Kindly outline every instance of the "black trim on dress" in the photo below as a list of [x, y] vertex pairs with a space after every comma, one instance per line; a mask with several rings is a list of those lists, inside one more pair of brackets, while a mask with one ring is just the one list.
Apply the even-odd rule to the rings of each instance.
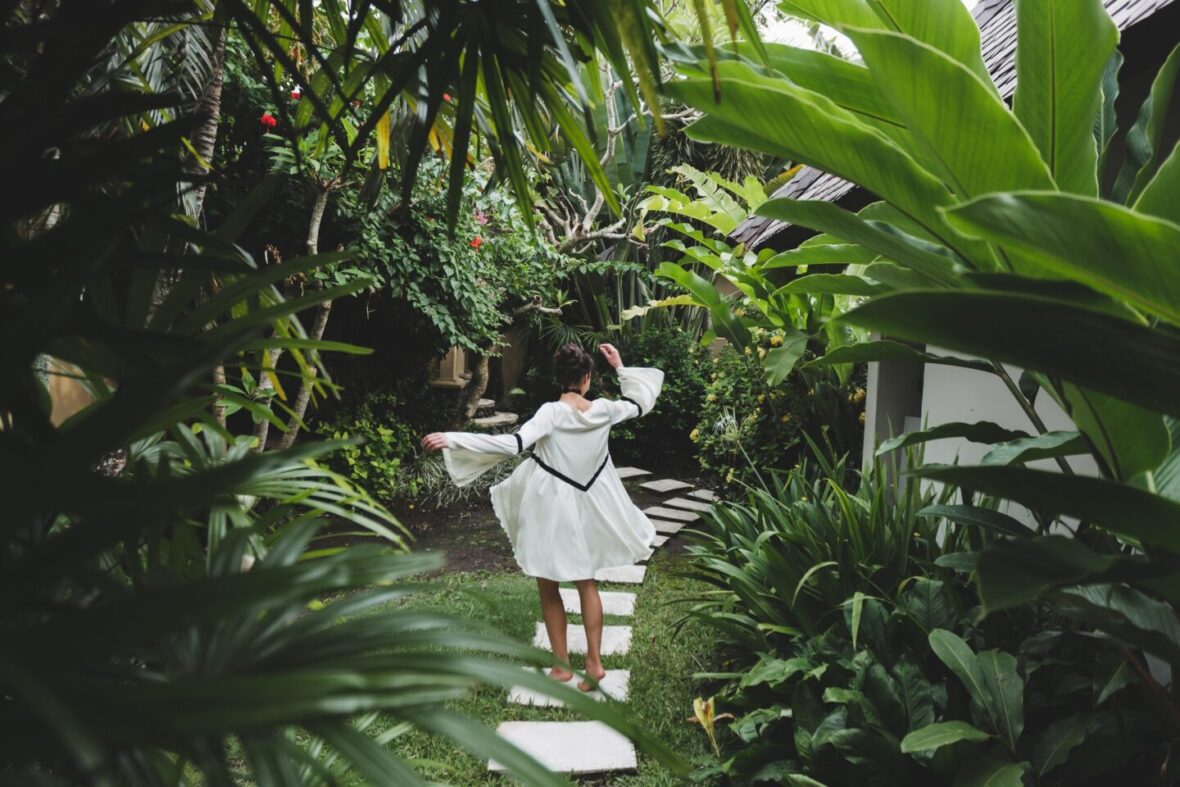
[[618, 398], [622, 401], [626, 401], [632, 404], [637, 408], [638, 414], [641, 418], [644, 415], [643, 410], [639, 403], [629, 397], [625, 396], [621, 396]]
[[523, 450], [523, 441], [519, 431], [512, 434], [515, 438], [517, 443], [517, 454], [521, 453]]
[[558, 471], [547, 464], [534, 453], [530, 456], [541, 468], [557, 478], [584, 492], [589, 490], [601, 473], [610, 459], [609, 452], [604, 458], [602, 462], [589, 481], [583, 485]]

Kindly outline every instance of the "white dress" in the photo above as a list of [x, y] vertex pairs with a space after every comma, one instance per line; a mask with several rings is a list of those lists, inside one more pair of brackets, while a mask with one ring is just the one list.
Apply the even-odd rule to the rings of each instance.
[[512, 544], [518, 564], [526, 575], [560, 581], [592, 579], [600, 569], [630, 565], [651, 555], [655, 531], [651, 521], [630, 501], [608, 453], [608, 437], [613, 424], [651, 412], [665, 376], [659, 369], [622, 367], [617, 370], [622, 394], [619, 400], [595, 399], [584, 413], [561, 401], [545, 403], [515, 434], [491, 435], [457, 432], [446, 433], [448, 447], [443, 452], [447, 469], [456, 484], [463, 487], [502, 460], [532, 447], [532, 457], [520, 464], [510, 477], [490, 489], [493, 508]]

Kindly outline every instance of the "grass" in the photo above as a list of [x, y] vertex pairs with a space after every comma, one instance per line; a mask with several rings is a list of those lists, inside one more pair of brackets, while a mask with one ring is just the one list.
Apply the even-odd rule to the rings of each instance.
[[[635, 627], [630, 654], [603, 658], [606, 667], [631, 669], [629, 710], [640, 725], [690, 761], [709, 755], [705, 733], [690, 721], [695, 688], [692, 673], [716, 669], [714, 639], [704, 629], [688, 624], [673, 639], [671, 631], [686, 607], [676, 601], [699, 594], [705, 586], [675, 575], [678, 557], [661, 550], [652, 561], [643, 586], [602, 586], [606, 589], [638, 592], [636, 614], [632, 619], [607, 616], [606, 623], [625, 623]], [[401, 605], [480, 619], [513, 637], [530, 642], [540, 610], [534, 581], [517, 573], [484, 573], [452, 573], [434, 582], [435, 590], [417, 594]], [[486, 762], [455, 748], [451, 743], [414, 730], [396, 738], [390, 745], [431, 780], [467, 787], [509, 784], [505, 778], [486, 772]], [[569, 710], [508, 705], [503, 689], [481, 687], [464, 699], [451, 703], [449, 707], [490, 727], [511, 720], [573, 720], [581, 717]], [[580, 783], [643, 787], [682, 784], [683, 780], [640, 751], [638, 771], [632, 774], [614, 774], [597, 779], [579, 779]], [[574, 667], [581, 667], [580, 656], [572, 656]], [[370, 734], [381, 732], [380, 719]], [[580, 622], [579, 616], [571, 616], [571, 622]]]

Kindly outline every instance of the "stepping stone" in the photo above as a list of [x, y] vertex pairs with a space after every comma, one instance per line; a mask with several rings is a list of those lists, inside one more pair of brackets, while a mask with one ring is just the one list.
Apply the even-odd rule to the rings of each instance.
[[[624, 655], [630, 650], [632, 631], [631, 626], [607, 625], [602, 628], [601, 656]], [[584, 627], [579, 624], [567, 624], [567, 646], [570, 653], [586, 654], [588, 648]], [[551, 644], [544, 622], [536, 622], [533, 646], [543, 650], [551, 650]]]
[[[600, 591], [603, 613], [608, 615], [629, 616], [634, 614], [636, 595], [632, 593], [615, 591]], [[561, 588], [559, 590], [566, 611], [570, 613], [581, 614], [581, 601], [577, 589]]]
[[516, 424], [519, 419], [519, 415], [511, 412], [496, 411], [493, 415], [482, 417], [474, 418], [471, 423], [476, 427], [483, 430], [502, 429]]
[[699, 514], [683, 510], [667, 508], [660, 506], [654, 506], [643, 509], [643, 513], [650, 517], [654, 517], [681, 521], [686, 522], [691, 522], [700, 519]]
[[[630, 670], [608, 670], [606, 677], [600, 682], [598, 689], [588, 693], [592, 697], [600, 701], [606, 697], [619, 701], [627, 701], [629, 686]], [[508, 703], [537, 707], [564, 707], [564, 702], [529, 688], [517, 686], [512, 688], [508, 696]], [[581, 678], [576, 675], [564, 684], [575, 689]], [[526, 666], [525, 670], [533, 670]]]
[[653, 547], [657, 548], [662, 546], [668, 541], [670, 537], [669, 535], [657, 534], [654, 538], [652, 544]]
[[672, 522], [655, 519], [650, 519], [657, 532], [666, 536], [671, 536], [676, 534], [688, 523], [682, 522]]
[[711, 502], [717, 500], [717, 496], [712, 490], [704, 489], [697, 489], [686, 494], [692, 497]]
[[643, 470], [639, 468], [627, 466], [625, 467], [616, 468], [616, 471], [620, 479], [623, 479], [640, 476], [651, 475], [650, 471]]
[[[634, 745], [624, 736], [600, 721], [545, 722], [503, 722], [495, 729], [498, 735], [530, 755], [551, 771], [562, 773], [595, 773], [637, 769], [637, 759]], [[487, 767], [494, 772], [503, 772], [506, 768], [491, 759]]]
[[662, 479], [640, 483], [641, 488], [656, 492], [662, 493], [680, 490], [692, 489], [692, 485], [680, 481], [669, 479]]
[[595, 579], [601, 582], [609, 582], [625, 584], [642, 584], [647, 570], [645, 566], [634, 565], [602, 569], [596, 574]]
[[671, 506], [678, 508], [688, 509], [698, 511], [710, 511], [712, 506], [710, 504], [694, 500], [676, 497], [664, 501], [664, 505]]

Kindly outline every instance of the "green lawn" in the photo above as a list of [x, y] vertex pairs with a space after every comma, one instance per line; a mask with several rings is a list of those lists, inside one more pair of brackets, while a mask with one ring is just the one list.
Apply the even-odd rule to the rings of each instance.
[[[629, 707], [642, 727], [690, 760], [708, 754], [708, 744], [702, 729], [686, 720], [691, 717], [694, 692], [692, 673], [716, 669], [714, 639], [694, 625], [685, 626], [673, 639], [672, 632], [686, 605], [673, 602], [701, 593], [705, 586], [675, 575], [679, 559], [661, 550], [652, 562], [643, 586], [602, 586], [614, 590], [634, 590], [639, 594], [635, 618], [607, 617], [606, 623], [627, 623], [634, 627], [631, 653], [605, 659], [606, 668], [630, 668], [631, 674]], [[540, 617], [534, 581], [516, 573], [454, 573], [436, 580], [436, 590], [414, 596], [404, 604], [482, 620], [512, 636], [528, 642]], [[396, 739], [391, 745], [433, 781], [466, 786], [505, 784], [507, 780], [487, 773], [484, 761], [457, 750], [450, 743], [414, 731]], [[467, 698], [452, 704], [453, 708], [492, 727], [507, 720], [559, 720], [579, 718], [575, 713], [562, 709], [509, 706], [503, 689], [480, 688]], [[653, 786], [679, 784], [684, 781], [641, 752], [636, 774], [611, 776], [581, 783]]]

